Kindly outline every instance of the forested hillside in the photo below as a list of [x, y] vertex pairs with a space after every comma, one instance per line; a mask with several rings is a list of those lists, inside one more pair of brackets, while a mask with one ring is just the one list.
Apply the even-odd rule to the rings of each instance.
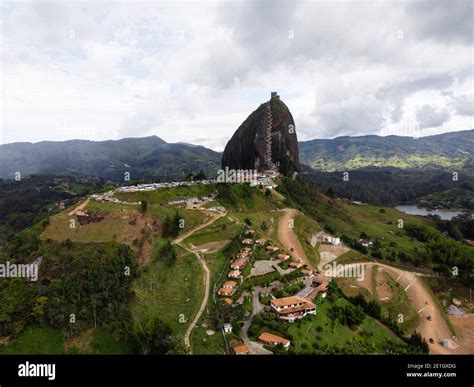
[[344, 171], [373, 166], [378, 167], [394, 167], [402, 169], [417, 168], [458, 168], [464, 166], [469, 159], [473, 157], [474, 141], [474, 129], [418, 138], [395, 136], [389, 136], [383, 137], [374, 135], [355, 137], [344, 136], [333, 139], [317, 139], [299, 143], [300, 153], [300, 162], [315, 170], [332, 172], [333, 171]]

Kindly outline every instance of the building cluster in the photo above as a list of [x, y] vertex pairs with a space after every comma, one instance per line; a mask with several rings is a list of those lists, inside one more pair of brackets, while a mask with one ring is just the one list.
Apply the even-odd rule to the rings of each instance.
[[226, 277], [233, 279], [225, 282], [222, 286], [217, 292], [220, 296], [224, 297], [223, 301], [231, 306], [232, 300], [231, 296], [234, 294], [238, 287], [238, 282], [233, 280], [240, 280], [242, 276], [242, 272], [249, 263], [249, 257], [254, 253], [250, 247], [243, 247], [239, 252], [235, 258], [231, 261], [230, 267], [231, 269]]
[[231, 279], [223, 284], [221, 288], [217, 290], [218, 295], [224, 297], [223, 301], [228, 304], [232, 304], [232, 300], [231, 296], [237, 291], [238, 284], [235, 279], [241, 280], [243, 270], [246, 268], [250, 261], [250, 257], [253, 253], [253, 249], [248, 246], [257, 245], [262, 245], [266, 243], [266, 239], [259, 239], [255, 240], [256, 231], [248, 228], [244, 233], [244, 238], [240, 241], [245, 247], [242, 248], [237, 255], [231, 262], [230, 267], [231, 269], [226, 276]]
[[152, 183], [144, 184], [140, 184], [133, 186], [124, 186], [117, 188], [117, 192], [140, 192], [151, 191], [159, 189], [168, 188], [172, 188], [182, 186], [208, 185], [216, 182], [212, 180], [202, 180], [200, 181], [190, 181], [172, 182]]
[[[281, 346], [282, 349], [288, 350], [291, 344], [290, 340], [270, 332], [263, 332], [258, 336], [258, 341], [265, 346], [270, 347], [274, 347]], [[250, 353], [250, 349], [248, 345], [240, 342], [235, 342], [231, 344], [232, 352], [236, 355], [246, 355]]]
[[278, 185], [274, 183], [274, 179], [278, 177], [279, 175], [277, 171], [268, 171], [266, 172], [257, 174], [257, 178], [252, 181], [250, 181], [250, 185], [251, 187], [260, 186], [264, 188], [273, 189], [277, 189]]

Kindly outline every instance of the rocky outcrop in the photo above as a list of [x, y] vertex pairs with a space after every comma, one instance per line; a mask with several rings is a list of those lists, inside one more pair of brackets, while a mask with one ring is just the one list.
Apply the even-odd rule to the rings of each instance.
[[293, 118], [288, 108], [276, 93], [272, 93], [271, 99], [258, 107], [240, 126], [226, 145], [222, 160], [222, 168], [228, 167], [232, 169], [256, 170], [260, 172], [268, 170], [277, 170], [284, 175], [290, 175], [300, 170], [297, 137]]

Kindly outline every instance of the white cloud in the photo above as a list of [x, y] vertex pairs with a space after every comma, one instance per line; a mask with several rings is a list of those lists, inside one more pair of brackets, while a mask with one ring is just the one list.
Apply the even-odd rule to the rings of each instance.
[[4, 143], [18, 141], [62, 140], [81, 137], [95, 140], [155, 134], [170, 142], [191, 142], [221, 150], [242, 121], [276, 89], [294, 114], [299, 140], [355, 134], [428, 134], [472, 128], [473, 75], [472, 71], [473, 29], [469, 16], [472, 12], [472, 2], [462, 0], [446, 3], [441, 1], [429, 2], [308, 2], [303, 1], [247, 2], [166, 2], [158, 1], [103, 3], [94, 1], [4, 2], [1, 8], [3, 50], [1, 54], [3, 96], [2, 139]]

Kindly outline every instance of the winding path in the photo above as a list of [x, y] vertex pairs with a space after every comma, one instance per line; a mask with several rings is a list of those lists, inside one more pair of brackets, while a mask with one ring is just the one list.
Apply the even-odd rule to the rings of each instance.
[[254, 342], [249, 339], [248, 334], [248, 330], [252, 322], [253, 317], [257, 314], [262, 312], [264, 308], [259, 299], [261, 288], [257, 286], [253, 289], [252, 296], [252, 311], [251, 315], [249, 319], [245, 321], [240, 331], [240, 336], [245, 344], [249, 347], [251, 354], [258, 355], [271, 355], [273, 354], [270, 350], [265, 349], [261, 343]]
[[204, 286], [204, 297], [200, 307], [196, 315], [186, 331], [184, 336], [184, 340], [185, 346], [189, 348], [192, 355], [192, 348], [190, 342], [190, 336], [194, 328], [200, 319], [205, 309], [208, 302], [209, 297], [210, 283], [210, 271], [205, 261], [201, 255], [195, 249], [191, 249], [187, 247], [181, 242], [185, 239], [193, 234], [193, 233], [210, 225], [220, 218], [227, 215], [225, 213], [221, 213], [217, 215], [214, 213], [210, 213], [211, 219], [205, 223], [193, 229], [179, 237], [175, 239], [172, 243], [178, 245], [187, 251], [195, 255], [197, 259], [203, 268], [204, 272], [204, 278], [203, 276]]

